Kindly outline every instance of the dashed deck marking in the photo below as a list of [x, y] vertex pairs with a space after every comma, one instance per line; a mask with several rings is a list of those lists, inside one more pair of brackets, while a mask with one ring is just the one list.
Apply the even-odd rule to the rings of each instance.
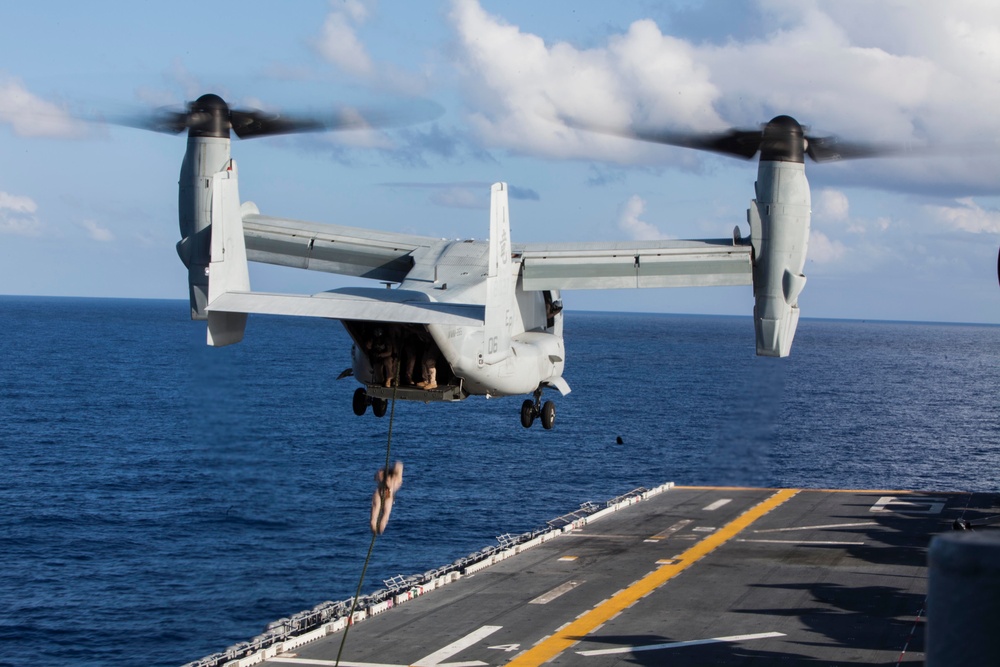
[[681, 530], [694, 521], [692, 520], [680, 520], [665, 530], [645, 540], [651, 542], [656, 542], [668, 538], [675, 533]]
[[733, 500], [728, 498], [724, 498], [718, 500], [703, 508], [703, 511], [713, 511], [718, 509], [724, 506]]
[[597, 650], [577, 651], [580, 656], [595, 656], [670, 649], [717, 643], [732, 643], [760, 639], [782, 637], [787, 635], [778, 632], [763, 633], [740, 635], [697, 640], [682, 641], [640, 646], [631, 646]]
[[555, 633], [543, 639], [532, 648], [517, 656], [509, 663], [507, 667], [524, 667], [540, 665], [564, 652], [600, 625], [629, 607], [637, 601], [730, 540], [741, 531], [798, 493], [798, 489], [785, 489], [776, 492], [768, 498], [743, 513], [731, 522], [703, 539], [683, 553], [679, 562], [658, 568]]
[[567, 592], [578, 586], [582, 582], [574, 581], [569, 581], [541, 595], [530, 601], [528, 604], [546, 604], [557, 598]]

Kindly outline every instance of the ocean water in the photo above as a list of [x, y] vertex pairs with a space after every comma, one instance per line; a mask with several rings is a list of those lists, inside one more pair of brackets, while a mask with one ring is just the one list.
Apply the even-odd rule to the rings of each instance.
[[[385, 461], [389, 418], [355, 417], [350, 409], [354, 380], [334, 380], [349, 363], [349, 338], [335, 321], [252, 317], [245, 343], [220, 350], [204, 346], [204, 326], [188, 321], [184, 301], [0, 298], [0, 665], [180, 665], [256, 635], [272, 620], [355, 593], [369, 539], [368, 507], [374, 471]], [[519, 426], [520, 399], [471, 399], [459, 404], [396, 404], [391, 456], [406, 463], [405, 481], [386, 534], [377, 541], [363, 591], [374, 591], [391, 575], [421, 573], [494, 543], [495, 535], [528, 531], [580, 505], [661, 483], [798, 487], [998, 491], [1000, 481], [1000, 326], [802, 320], [790, 359], [756, 358], [751, 318], [568, 312], [566, 325], [569, 396], [558, 398], [555, 430]]]

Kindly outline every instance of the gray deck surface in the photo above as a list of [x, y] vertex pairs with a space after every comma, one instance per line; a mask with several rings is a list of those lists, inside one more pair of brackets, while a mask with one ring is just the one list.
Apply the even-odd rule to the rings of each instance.
[[[955, 518], [974, 520], [995, 513], [992, 496], [982, 494], [676, 487], [350, 627], [340, 665], [444, 666], [505, 665], [759, 665], [922, 664], [926, 586], [926, 549], [933, 534], [949, 531]], [[269, 665], [334, 665], [343, 633], [336, 633], [263, 663]]]

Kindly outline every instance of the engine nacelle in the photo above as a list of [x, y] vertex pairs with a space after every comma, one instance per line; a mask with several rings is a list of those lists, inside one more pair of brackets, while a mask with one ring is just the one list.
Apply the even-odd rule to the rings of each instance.
[[799, 318], [798, 297], [807, 281], [803, 273], [808, 245], [811, 209], [811, 195], [803, 164], [799, 156], [799, 161], [783, 160], [761, 160], [755, 185], [756, 199], [752, 201], [748, 213], [754, 257], [753, 280], [755, 301], [754, 312], [757, 354], [763, 356], [784, 357], [789, 355]]
[[188, 271], [189, 293], [192, 319], [205, 321], [208, 293], [208, 267], [211, 260], [211, 228], [212, 194], [211, 181], [213, 174], [225, 169], [230, 159], [230, 138], [190, 136], [180, 172], [178, 206], [181, 240], [177, 245], [177, 252]]

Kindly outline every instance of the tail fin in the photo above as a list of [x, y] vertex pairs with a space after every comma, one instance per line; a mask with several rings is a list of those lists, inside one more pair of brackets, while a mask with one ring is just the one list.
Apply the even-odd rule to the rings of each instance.
[[226, 169], [213, 175], [211, 185], [212, 189], [211, 228], [211, 262], [209, 266], [208, 305], [208, 326], [207, 341], [210, 346], [222, 346], [240, 342], [243, 338], [247, 317], [246, 313], [212, 312], [212, 302], [226, 292], [248, 292], [250, 287], [244, 234], [238, 189], [238, 173], [235, 161], [230, 160]]
[[510, 233], [507, 183], [494, 183], [491, 189], [491, 211], [489, 245], [489, 260], [486, 284], [485, 327], [483, 359], [484, 363], [489, 364], [500, 362], [511, 355], [511, 325], [513, 320], [514, 294], [516, 276], [513, 272], [511, 261]]

